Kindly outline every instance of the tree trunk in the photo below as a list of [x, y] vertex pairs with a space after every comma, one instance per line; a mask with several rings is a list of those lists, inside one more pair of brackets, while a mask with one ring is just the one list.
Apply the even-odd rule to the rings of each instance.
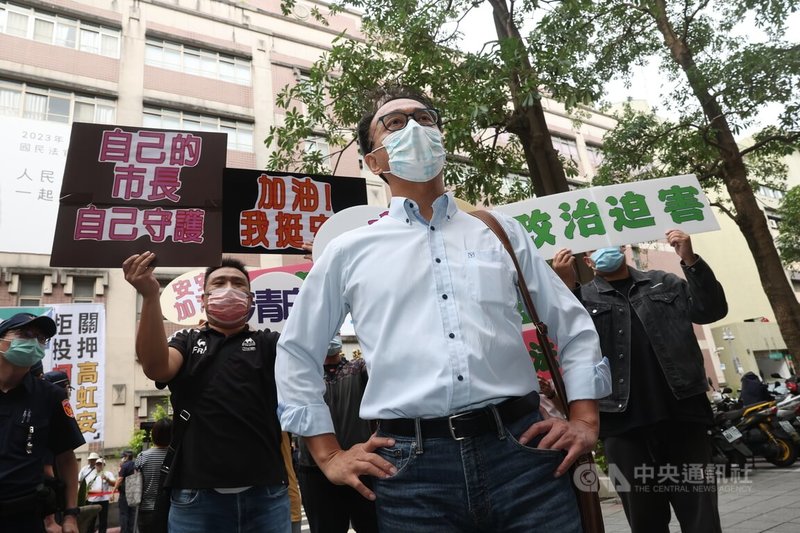
[[727, 119], [718, 102], [709, 91], [710, 85], [699, 70], [693, 58], [692, 52], [686, 43], [678, 37], [670, 23], [666, 13], [665, 0], [656, 0], [651, 14], [655, 20], [673, 59], [685, 73], [690, 87], [700, 104], [715, 136], [716, 147], [723, 163], [722, 178], [736, 211], [735, 220], [746, 241], [758, 268], [761, 284], [775, 315], [782, 336], [795, 365], [795, 372], [800, 371], [798, 360], [800, 356], [800, 305], [785, 272], [764, 215], [758, 205], [747, 177], [747, 170]]
[[[525, 83], [537, 77], [530, 63], [527, 54], [523, 54], [519, 65], [514, 65], [509, 76], [509, 84], [514, 110], [511, 120], [507, 127], [508, 131], [519, 137], [529, 171], [534, 193], [538, 197], [570, 191], [561, 160], [553, 146], [551, 137], [540, 98], [536, 97], [531, 105], [524, 105], [527, 95], [522, 93], [521, 88]], [[499, 40], [512, 39], [525, 48], [523, 40], [510, 14], [505, 0], [489, 0], [489, 4], [493, 7], [493, 16]], [[579, 281], [583, 283], [590, 282], [595, 273], [582, 261], [583, 254], [579, 254], [575, 263]]]
[[[541, 101], [537, 97], [532, 105], [524, 106], [527, 94], [521, 94], [521, 88], [526, 81], [536, 78], [527, 56], [523, 54], [521, 64], [514, 67], [509, 78], [509, 84], [514, 110], [508, 130], [519, 137], [523, 149], [530, 174], [534, 192], [538, 197], [569, 191], [568, 185], [563, 167], [553, 146]], [[496, 30], [499, 39], [511, 39], [517, 42], [524, 48], [524, 42], [511, 17], [505, 0], [488, 0], [492, 7]]]

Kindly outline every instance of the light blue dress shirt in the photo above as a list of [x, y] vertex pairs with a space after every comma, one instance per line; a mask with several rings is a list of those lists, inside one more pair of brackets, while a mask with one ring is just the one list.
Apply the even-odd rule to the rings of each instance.
[[[304, 437], [334, 432], [329, 410], [324, 401], [323, 361], [330, 341], [350, 312], [370, 378], [359, 410], [362, 419], [429, 418], [444, 416], [538, 390], [536, 374], [521, 334], [522, 319], [517, 309], [516, 274], [512, 261], [498, 239], [483, 222], [458, 209], [450, 193], [436, 199], [430, 224], [420, 214], [416, 202], [400, 197], [392, 198], [389, 214], [371, 225], [348, 232], [331, 241], [304, 281], [279, 341], [276, 368], [280, 420], [284, 430]], [[493, 212], [506, 230], [518, 257], [540, 318], [548, 325], [550, 338], [557, 344], [569, 400], [598, 399], [611, 393], [608, 361], [601, 356], [598, 336], [588, 313], [537, 252], [530, 239], [515, 219]]]

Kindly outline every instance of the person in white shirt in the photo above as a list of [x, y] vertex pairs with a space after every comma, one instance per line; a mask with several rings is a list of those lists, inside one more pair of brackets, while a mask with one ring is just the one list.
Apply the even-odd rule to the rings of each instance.
[[[425, 94], [401, 88], [385, 94], [359, 124], [359, 143], [366, 165], [389, 184], [393, 196], [388, 215], [368, 226], [348, 232], [331, 241], [308, 275], [279, 340], [276, 373], [282, 429], [303, 436], [317, 464], [333, 483], [349, 485], [376, 502], [380, 532], [407, 532], [412, 523], [415, 532], [472, 531], [578, 532], [582, 527], [570, 478], [563, 475], [579, 455], [592, 449], [598, 436], [598, 400], [611, 392], [608, 362], [601, 356], [598, 337], [588, 313], [541, 258], [521, 226], [511, 218], [494, 213], [510, 237], [538, 311], [558, 348], [569, 400], [570, 421], [540, 418], [537, 376], [522, 338], [513, 263], [497, 238], [483, 222], [459, 210], [451, 194], [445, 192], [443, 176], [445, 156], [441, 135], [441, 118]], [[342, 451], [335, 436], [328, 407], [324, 402], [323, 359], [329, 339], [337, 332], [347, 313], [351, 314], [370, 377], [360, 407], [360, 418], [378, 421], [378, 431], [366, 442]], [[374, 493], [358, 478], [365, 475], [375, 476]]]
[[79, 483], [85, 480], [88, 474], [89, 474], [95, 470], [96, 461], [100, 458], [99, 454], [95, 452], [91, 452], [88, 456], [87, 461], [88, 464], [81, 468], [79, 472], [78, 479]]
[[87, 496], [87, 502], [90, 504], [97, 504], [102, 505], [98, 517], [94, 517], [90, 526], [89, 531], [94, 531], [95, 520], [98, 520], [98, 533], [106, 533], [107, 527], [109, 503], [111, 499], [116, 478], [112, 472], [105, 470], [105, 459], [101, 457], [95, 461], [95, 470], [86, 476]]

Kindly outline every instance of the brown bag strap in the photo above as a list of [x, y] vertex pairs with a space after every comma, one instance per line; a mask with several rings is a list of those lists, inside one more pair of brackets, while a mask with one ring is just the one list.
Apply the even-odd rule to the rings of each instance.
[[[547, 326], [539, 318], [527, 288], [527, 284], [515, 253], [505, 230], [495, 217], [486, 211], [474, 211], [470, 214], [483, 221], [498, 238], [511, 257], [517, 272], [517, 284], [527, 311], [536, 328], [538, 341], [549, 367], [556, 392], [560, 396], [567, 411], [564, 415], [568, 417], [568, 401], [565, 387], [555, 355], [547, 337]], [[598, 491], [581, 490], [574, 484], [583, 531], [587, 533], [604, 533], [605, 529]], [[588, 452], [579, 456], [570, 469], [570, 474], [574, 479], [577, 468], [591, 468], [596, 470], [592, 453]]]
[[567, 412], [564, 414], [568, 417], [568, 401], [565, 387], [558, 363], [547, 336], [547, 326], [539, 318], [527, 287], [526, 281], [516, 255], [505, 230], [495, 217], [487, 211], [477, 210], [468, 213], [484, 222], [498, 238], [510, 256], [517, 271], [517, 285], [527, 311], [537, 331], [537, 340], [549, 367], [556, 392], [562, 400]]

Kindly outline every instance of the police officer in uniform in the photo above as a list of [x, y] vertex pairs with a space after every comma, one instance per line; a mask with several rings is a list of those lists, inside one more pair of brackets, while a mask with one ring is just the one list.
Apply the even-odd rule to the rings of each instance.
[[48, 492], [44, 489], [43, 460], [48, 450], [53, 454], [55, 467], [66, 486], [66, 505], [62, 527], [63, 533], [77, 533], [77, 487], [78, 465], [73, 450], [85, 442], [74, 418], [72, 409], [63, 389], [30, 374], [29, 369], [44, 357], [45, 342], [56, 333], [56, 324], [50, 317], [19, 313], [0, 323], [0, 533], [44, 533], [45, 497]]

